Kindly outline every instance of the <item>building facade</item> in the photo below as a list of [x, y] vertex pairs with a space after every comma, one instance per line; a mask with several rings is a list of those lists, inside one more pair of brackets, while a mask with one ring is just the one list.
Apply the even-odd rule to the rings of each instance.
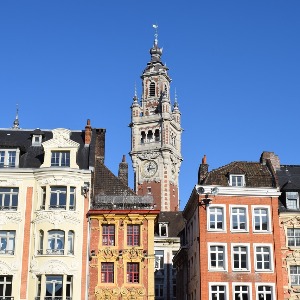
[[16, 299], [34, 299], [38, 300], [47, 299], [60, 299], [64, 300], [85, 299], [87, 286], [87, 229], [86, 214], [89, 208], [89, 187], [91, 183], [91, 168], [94, 162], [89, 159], [92, 146], [92, 130], [88, 121], [85, 130], [75, 131], [60, 128], [52, 130], [23, 130], [16, 126], [12, 129], [0, 129], [0, 233], [1, 237], [0, 262], [0, 298], [5, 300]]
[[233, 299], [261, 299], [265, 300], [284, 299], [280, 245], [280, 235], [278, 209], [278, 198], [280, 194], [276, 173], [268, 153], [263, 153], [259, 162], [234, 162], [209, 172], [205, 156], [200, 166], [198, 182], [183, 212], [186, 222], [185, 230], [182, 237], [183, 243], [182, 248], [174, 259], [178, 272], [177, 282], [183, 282], [178, 287], [177, 299], [210, 299], [226, 300]]

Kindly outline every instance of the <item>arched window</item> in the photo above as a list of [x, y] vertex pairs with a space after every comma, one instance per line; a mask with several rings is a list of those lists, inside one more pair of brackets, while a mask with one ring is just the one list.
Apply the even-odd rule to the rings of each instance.
[[153, 138], [153, 134], [152, 130], [149, 130], [147, 136], [148, 143], [149, 142], [151, 142]]
[[49, 231], [48, 232], [48, 245], [47, 254], [62, 255], [64, 254], [65, 234], [64, 231], [60, 230], [51, 230]]
[[153, 82], [150, 83], [149, 96], [151, 97], [155, 96], [155, 83]]
[[145, 131], [142, 131], [141, 134], [141, 144], [144, 144], [145, 142], [146, 136]]
[[74, 231], [71, 231], [71, 229], [68, 233], [68, 254], [69, 254], [73, 255], [74, 253]]
[[160, 141], [160, 136], [159, 129], [156, 129], [155, 132], [154, 136], [155, 134], [155, 139], [156, 143], [158, 141]]

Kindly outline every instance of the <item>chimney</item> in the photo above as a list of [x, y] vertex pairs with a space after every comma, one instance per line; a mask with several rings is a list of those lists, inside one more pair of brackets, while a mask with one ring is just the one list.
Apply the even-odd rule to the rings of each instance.
[[128, 186], [128, 163], [126, 161], [126, 157], [127, 156], [123, 155], [122, 161], [119, 165], [119, 167], [118, 176], [121, 181]]
[[90, 119], [87, 120], [87, 125], [85, 127], [85, 145], [90, 145], [91, 140], [92, 130], [90, 123]]
[[103, 164], [104, 163], [105, 153], [105, 136], [106, 130], [104, 129], [96, 129], [96, 138], [95, 151], [95, 155], [96, 161], [100, 160]]
[[275, 154], [273, 153], [275, 152], [270, 152], [264, 151], [262, 154], [260, 159], [260, 163], [266, 165], [267, 163], [267, 161], [269, 161], [274, 169], [275, 173], [276, 171], [276, 170], [280, 169], [280, 161], [279, 157]]
[[208, 173], [208, 166], [206, 158], [206, 155], [204, 155], [202, 159], [202, 162], [199, 167], [198, 176], [198, 184], [201, 184], [204, 180], [206, 177]]

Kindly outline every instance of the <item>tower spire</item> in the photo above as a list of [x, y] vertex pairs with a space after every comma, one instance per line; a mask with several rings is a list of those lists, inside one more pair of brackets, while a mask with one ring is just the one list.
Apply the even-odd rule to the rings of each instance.
[[155, 37], [154, 42], [154, 46], [157, 46], [158, 44], [158, 25], [157, 24], [153, 24], [153, 28], [155, 29], [154, 39]]
[[11, 128], [15, 129], [19, 129], [20, 128], [19, 125], [19, 119], [18, 112], [19, 114], [18, 104], [16, 104], [16, 115], [15, 119], [13, 123], [13, 127]]

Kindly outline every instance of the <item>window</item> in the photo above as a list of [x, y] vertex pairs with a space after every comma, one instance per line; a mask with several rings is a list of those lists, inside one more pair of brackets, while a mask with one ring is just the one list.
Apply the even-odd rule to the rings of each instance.
[[63, 255], [64, 253], [64, 231], [58, 230], [50, 230], [48, 233], [48, 245], [47, 254], [59, 255]]
[[0, 168], [11, 167], [18, 167], [19, 161], [19, 150], [12, 150], [14, 149], [9, 150], [5, 149], [1, 149], [0, 152]]
[[114, 246], [115, 244], [115, 225], [102, 225], [102, 245], [110, 246]]
[[[164, 279], [162, 278], [156, 278], [155, 281], [155, 297], [159, 297], [163, 298], [164, 294]], [[174, 298], [174, 295], [173, 296]]]
[[139, 263], [127, 263], [127, 283], [139, 283]]
[[44, 299], [50, 300], [55, 299], [62, 299], [63, 294], [64, 294], [63, 290], [66, 289], [66, 299], [70, 299], [72, 296], [72, 276], [67, 276], [67, 280], [65, 284], [64, 284], [62, 275], [46, 275], [46, 296]]
[[271, 271], [272, 269], [272, 261], [271, 246], [267, 245], [258, 245], [260, 246], [255, 245], [255, 270], [258, 271]]
[[288, 246], [291, 247], [299, 247], [300, 245], [300, 228], [288, 228], [287, 231]]
[[151, 97], [155, 96], [155, 84], [156, 83], [152, 82], [150, 83], [149, 94], [150, 98]]
[[248, 229], [247, 215], [247, 211], [246, 207], [231, 207], [231, 230], [234, 231], [247, 231]]
[[0, 254], [13, 255], [14, 255], [15, 245], [15, 231], [0, 231]]
[[256, 207], [255, 207], [253, 211], [253, 227], [254, 231], [266, 232], [270, 230], [270, 226], [269, 209], [265, 207], [260, 208]]
[[295, 285], [299, 286], [300, 284], [300, 267], [299, 265], [297, 266], [290, 266], [290, 281], [292, 286], [297, 286]]
[[76, 191], [75, 187], [70, 187], [70, 195], [69, 210], [75, 210], [75, 201]]
[[127, 245], [130, 246], [139, 246], [140, 242], [140, 225], [127, 225]]
[[155, 138], [156, 143], [157, 142], [160, 141], [160, 134], [159, 129], [156, 129], [154, 134]]
[[1, 187], [0, 190], [0, 210], [17, 210], [18, 206], [18, 197], [19, 189], [17, 188], [7, 188]]
[[101, 265], [101, 282], [104, 283], [113, 283], [114, 281], [114, 263], [112, 262], [102, 262]]
[[229, 184], [230, 186], [241, 187], [245, 186], [245, 176], [243, 175], [230, 175], [230, 180]]
[[210, 300], [223, 300], [227, 299], [227, 286], [225, 285], [221, 285], [214, 284], [210, 285]]
[[42, 139], [42, 135], [33, 135], [32, 138], [32, 146], [41, 146]]
[[273, 285], [258, 285], [257, 288], [257, 299], [262, 300], [271, 300], [275, 299], [274, 290], [274, 289]]
[[155, 250], [155, 269], [163, 269], [164, 267], [164, 251], [162, 250]]
[[70, 167], [70, 152], [68, 151], [52, 151], [51, 154], [51, 166], [66, 167]]
[[233, 290], [234, 296], [233, 300], [250, 300], [250, 287], [247, 285], [235, 285], [234, 287], [233, 285]]
[[286, 192], [286, 204], [288, 209], [295, 209], [295, 210], [299, 209], [299, 196], [298, 192]]
[[74, 255], [74, 231], [71, 231], [71, 229], [68, 233], [68, 254], [73, 255]]
[[233, 244], [232, 251], [233, 265], [232, 267], [233, 271], [245, 271], [249, 270], [249, 247], [245, 245], [239, 245], [235, 244], [234, 246]]
[[159, 236], [162, 237], [167, 237], [168, 235], [168, 224], [166, 223], [159, 223]]
[[39, 254], [43, 254], [44, 246], [43, 247], [44, 239], [44, 232], [45, 231], [41, 230], [39, 232], [39, 248], [37, 252]]
[[66, 209], [67, 187], [61, 187], [57, 186], [59, 187], [51, 187], [50, 192], [50, 202], [49, 209]]
[[225, 262], [226, 256], [226, 249], [225, 245], [209, 245], [209, 269], [212, 270], [226, 270], [226, 260]]
[[[0, 279], [0, 298], [3, 299], [11, 299], [12, 291], [12, 276], [2, 276], [1, 274]], [[5, 298], [8, 297], [10, 298]]]
[[224, 210], [224, 207], [219, 207], [209, 206], [207, 212], [208, 210], [208, 230], [212, 230], [216, 231], [225, 230]]

